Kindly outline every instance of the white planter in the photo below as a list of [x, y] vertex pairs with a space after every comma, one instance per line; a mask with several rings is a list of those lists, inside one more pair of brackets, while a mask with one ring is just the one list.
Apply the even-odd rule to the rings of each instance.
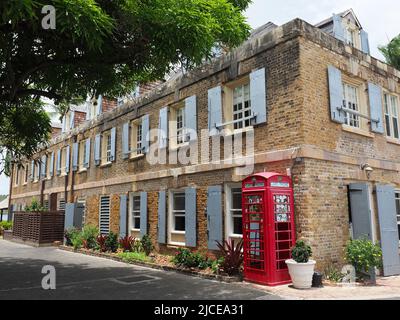
[[312, 282], [316, 261], [310, 259], [308, 263], [298, 263], [291, 259], [286, 261], [286, 265], [287, 264], [292, 281], [294, 287], [298, 289], [308, 289], [312, 287]]

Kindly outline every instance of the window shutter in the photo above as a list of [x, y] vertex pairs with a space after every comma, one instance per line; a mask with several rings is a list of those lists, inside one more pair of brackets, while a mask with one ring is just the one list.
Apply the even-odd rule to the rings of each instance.
[[369, 55], [370, 54], [370, 50], [369, 39], [368, 33], [363, 30], [360, 31], [361, 43], [362, 51], [365, 53]]
[[75, 204], [73, 203], [67, 203], [65, 206], [65, 222], [64, 229], [67, 230], [73, 227], [74, 227], [74, 220], [75, 208]]
[[120, 198], [120, 220], [119, 235], [122, 239], [123, 238], [126, 236], [127, 236], [127, 202], [128, 198], [127, 195], [121, 195]]
[[345, 41], [344, 31], [345, 32], [342, 22], [342, 17], [339, 15], [334, 15], [333, 18], [333, 33], [334, 37], [338, 39], [338, 40]]
[[43, 155], [41, 161], [41, 176], [42, 178], [46, 178], [46, 173], [47, 165], [46, 167], [47, 161], [47, 156], [45, 155]]
[[186, 188], [185, 191], [185, 229], [186, 247], [197, 247], [197, 239], [196, 237], [197, 233], [197, 221], [196, 216], [197, 218], [196, 201], [196, 188]]
[[99, 225], [99, 230], [101, 235], [108, 235], [110, 232], [110, 196], [101, 196], [100, 199], [100, 204]]
[[129, 141], [129, 133], [130, 123], [128, 122], [126, 123], [124, 123], [122, 129], [122, 158], [124, 159], [128, 159], [129, 157], [130, 152]]
[[256, 115], [255, 124], [266, 123], [267, 119], [267, 114], [266, 91], [266, 72], [264, 68], [258, 70], [251, 73], [250, 76], [250, 86], [251, 104], [251, 108], [252, 112]]
[[57, 150], [57, 155], [56, 170], [56, 174], [59, 175], [61, 174], [61, 149], [59, 150]]
[[147, 229], [147, 192], [141, 192], [140, 195], [140, 233], [142, 237], [147, 234], [148, 230]]
[[72, 129], [74, 128], [74, 121], [75, 113], [76, 112], [72, 111], [70, 113], [70, 122], [69, 126], [71, 130]]
[[113, 163], [116, 159], [116, 129], [115, 127], [111, 129], [111, 160]]
[[222, 225], [223, 221], [222, 202], [222, 186], [212, 186], [208, 188], [207, 203], [207, 222], [208, 244], [208, 249], [213, 250], [218, 250], [217, 241], [222, 242], [223, 238], [223, 234]]
[[185, 100], [185, 119], [186, 125], [185, 123], [186, 128], [190, 130], [189, 135], [190, 133], [190, 141], [194, 141], [197, 140], [197, 104], [196, 102], [197, 98], [195, 95], [190, 97]]
[[372, 83], [368, 83], [368, 87], [370, 106], [370, 113], [371, 119], [375, 120], [379, 121], [378, 122], [374, 121], [371, 120], [371, 130], [376, 133], [379, 133], [384, 134], [383, 117], [382, 92], [382, 88]]
[[384, 276], [392, 276], [400, 274], [400, 269], [399, 242], [399, 238], [397, 221], [395, 197], [395, 191], [393, 187], [389, 185], [376, 185], [376, 192], [377, 202], [380, 231], [380, 242], [382, 249], [383, 270]]
[[99, 95], [97, 101], [96, 112], [96, 116], [99, 116], [102, 112], [102, 95]]
[[166, 230], [166, 209], [167, 211], [166, 204], [166, 191], [160, 191], [159, 193], [158, 206], [158, 242], [161, 244], [165, 244], [167, 243]]
[[66, 132], [66, 116], [64, 115], [62, 119], [62, 133]]
[[72, 169], [73, 171], [77, 171], [78, 169], [78, 157], [79, 149], [79, 145], [77, 142], [73, 144], [73, 152], [72, 165]]
[[97, 166], [99, 166], [101, 162], [100, 150], [101, 140], [101, 134], [97, 134], [95, 137], [95, 150], [94, 158], [96, 167]]
[[330, 102], [331, 120], [338, 123], [343, 124], [345, 123], [345, 114], [337, 109], [342, 107], [343, 103], [343, 88], [341, 71], [333, 66], [328, 67], [329, 88], [330, 98]]
[[211, 136], [212, 135], [216, 135], [220, 132], [219, 131], [216, 127], [217, 125], [222, 123], [222, 88], [223, 87], [219, 86], [208, 90], [208, 128]]
[[33, 180], [34, 180], [34, 174], [35, 166], [35, 162], [33, 159], [31, 162], [31, 172], [30, 179]]
[[349, 188], [350, 198], [350, 203], [352, 222], [353, 231], [353, 235], [354, 239], [359, 239], [363, 237], [367, 237], [368, 239], [372, 240], [372, 232], [370, 210], [370, 205], [369, 188], [367, 184], [350, 184]]
[[50, 165], [49, 172], [51, 177], [55, 176], [54, 175], [54, 150], [51, 155], [50, 161]]
[[88, 138], [85, 143], [86, 143], [86, 148], [84, 158], [84, 166], [85, 168], [89, 168], [90, 166], [90, 160], [91, 144], [91, 140], [92, 139]]
[[150, 122], [149, 115], [144, 115], [142, 119], [142, 145], [144, 149], [144, 153], [148, 153], [150, 146]]
[[66, 164], [65, 171], [68, 175], [70, 168], [70, 146], [67, 146], [66, 149]]
[[159, 115], [159, 149], [167, 148], [168, 142], [168, 107], [165, 107], [160, 110]]

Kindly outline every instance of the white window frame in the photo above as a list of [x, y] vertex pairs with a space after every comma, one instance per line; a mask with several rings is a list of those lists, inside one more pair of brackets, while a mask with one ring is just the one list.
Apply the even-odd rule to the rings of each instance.
[[[399, 105], [399, 101], [398, 96], [391, 94], [386, 92], [385, 94], [384, 92], [384, 107], [385, 121], [386, 133], [387, 137], [397, 140], [400, 140], [400, 131], [399, 110], [400, 112]], [[397, 137], [396, 137], [394, 128], [395, 124], [396, 122], [397, 128]], [[389, 128], [388, 125], [388, 121], [389, 123]]]
[[[129, 230], [132, 232], [140, 232], [140, 220], [141, 216], [140, 213], [141, 209], [140, 204], [141, 206], [140, 197], [140, 193], [133, 192], [135, 193], [130, 193], [129, 198]], [[134, 210], [134, 202], [135, 198], [138, 198], [139, 202], [139, 208], [138, 210]], [[135, 228], [135, 224], [134, 220], [138, 220], [139, 222], [139, 228]]]
[[242, 216], [242, 210], [232, 208], [233, 201], [232, 196], [232, 190], [235, 189], [241, 189], [242, 187], [241, 183], [230, 183], [225, 185], [225, 236], [226, 240], [234, 239], [235, 240], [240, 239], [244, 236], [241, 234], [236, 234], [233, 232], [234, 228], [234, 218], [237, 217]]
[[143, 116], [142, 118], [136, 119], [131, 122], [130, 127], [130, 146], [132, 151], [130, 155], [130, 158], [134, 158], [141, 157], [144, 155], [144, 150], [142, 149], [143, 145], [142, 146], [143, 126]]
[[180, 148], [187, 146], [189, 144], [186, 127], [185, 110], [185, 103], [182, 101], [169, 108], [169, 139], [170, 149], [174, 150]]
[[15, 167], [15, 176], [14, 183], [15, 181], [14, 185], [17, 186], [19, 185], [19, 175], [20, 171], [17, 165]]
[[86, 208], [86, 197], [80, 197], [82, 198], [78, 198], [77, 203], [83, 204], [84, 207], [82, 215], [82, 227], [84, 227], [86, 222], [86, 213], [87, 215]]
[[61, 158], [60, 160], [61, 166], [61, 175], [59, 176], [65, 176], [66, 174], [66, 150], [67, 148], [65, 147], [61, 149], [61, 156], [60, 154]]
[[[396, 208], [397, 212], [396, 213], [398, 229], [400, 229], [400, 213], [400, 209], [397, 208], [400, 208], [400, 188], [399, 190], [395, 190], [395, 194]], [[399, 231], [399, 248], [400, 246], [400, 230]]]
[[168, 212], [169, 212], [168, 216], [169, 234], [169, 244], [180, 246], [185, 246], [185, 242], [175, 242], [171, 241], [172, 236], [173, 234], [178, 235], [185, 235], [187, 230], [183, 231], [179, 230], [175, 230], [175, 218], [180, 216], [180, 217], [184, 216], [186, 220], [186, 214], [185, 210], [175, 210], [174, 207], [174, 196], [177, 194], [182, 194], [185, 199], [185, 191], [183, 190], [171, 190], [169, 193], [169, 203], [168, 208], [169, 208]]
[[86, 152], [87, 143], [86, 145], [87, 139], [86, 139], [79, 142], [78, 150], [78, 168], [79, 172], [82, 172], [87, 170], [84, 165]]
[[28, 182], [29, 178], [29, 166], [28, 162], [25, 166], [24, 177], [24, 184], [25, 186]]
[[[234, 131], [240, 130], [244, 130], [247, 128], [252, 127], [251, 120], [250, 118], [252, 113], [251, 106], [250, 83], [243, 83], [233, 88], [232, 107], [232, 114], [233, 116], [231, 120], [240, 122], [235, 122], [233, 126]], [[248, 93], [248, 99], [246, 99], [245, 91], [247, 87]], [[240, 95], [236, 96], [236, 92], [240, 89], [241, 91]], [[238, 109], [241, 103], [242, 108]], [[247, 109], [245, 106], [247, 102]], [[236, 105], [236, 110], [234, 109]], [[240, 121], [240, 119], [245, 119]]]
[[111, 130], [104, 132], [102, 134], [101, 140], [102, 138], [101, 147], [101, 161], [102, 165], [107, 165], [112, 163], [112, 143]]
[[38, 182], [40, 179], [40, 160], [36, 160], [34, 163], [34, 182]]
[[[348, 82], [343, 82], [343, 108], [353, 110], [361, 113], [360, 102], [359, 87], [352, 84], [346, 83]], [[345, 112], [345, 125], [354, 128], [358, 129], [362, 129], [361, 120], [360, 116], [352, 114]], [[355, 91], [353, 96], [350, 96], [349, 90], [351, 89]]]

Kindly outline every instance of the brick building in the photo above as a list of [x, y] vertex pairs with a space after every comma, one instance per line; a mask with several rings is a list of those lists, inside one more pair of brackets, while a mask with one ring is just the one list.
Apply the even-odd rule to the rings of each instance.
[[[297, 236], [310, 242], [320, 271], [330, 264], [343, 264], [343, 248], [351, 237], [367, 236], [381, 243], [384, 253], [384, 275], [400, 274], [398, 224], [400, 220], [400, 152], [399, 117], [400, 71], [370, 56], [368, 36], [351, 9], [313, 26], [298, 18], [279, 27], [270, 23], [256, 30], [242, 46], [189, 73], [173, 78], [136, 100], [116, 105], [91, 117], [57, 137], [25, 164], [25, 169], [14, 170], [11, 200], [14, 210], [21, 210], [35, 197], [53, 209], [77, 210], [84, 207], [83, 223], [97, 225], [103, 234], [112, 231], [122, 234], [149, 234], [158, 251], [165, 252], [180, 246], [213, 251], [216, 240], [241, 238], [241, 182], [245, 176], [241, 171], [243, 164], [226, 157], [220, 162], [211, 161], [207, 155], [228, 153], [230, 137], [253, 137], [241, 146], [241, 151], [254, 150], [254, 172], [276, 172], [291, 175], [294, 183], [296, 228]], [[176, 163], [170, 160], [189, 152], [188, 164]], [[167, 160], [151, 164], [150, 158], [165, 154]], [[192, 145], [201, 146], [201, 152], [192, 152]], [[156, 137], [152, 129], [159, 129]], [[212, 142], [218, 142], [215, 151]]]

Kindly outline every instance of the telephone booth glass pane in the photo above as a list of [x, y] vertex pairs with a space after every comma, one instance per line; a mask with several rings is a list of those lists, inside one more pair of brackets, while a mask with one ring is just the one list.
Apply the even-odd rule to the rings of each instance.
[[243, 226], [245, 244], [246, 256], [245, 264], [248, 269], [260, 270], [265, 270], [265, 252], [264, 241], [265, 237], [264, 232], [264, 203], [262, 194], [249, 194], [244, 196], [244, 209], [245, 207]]

